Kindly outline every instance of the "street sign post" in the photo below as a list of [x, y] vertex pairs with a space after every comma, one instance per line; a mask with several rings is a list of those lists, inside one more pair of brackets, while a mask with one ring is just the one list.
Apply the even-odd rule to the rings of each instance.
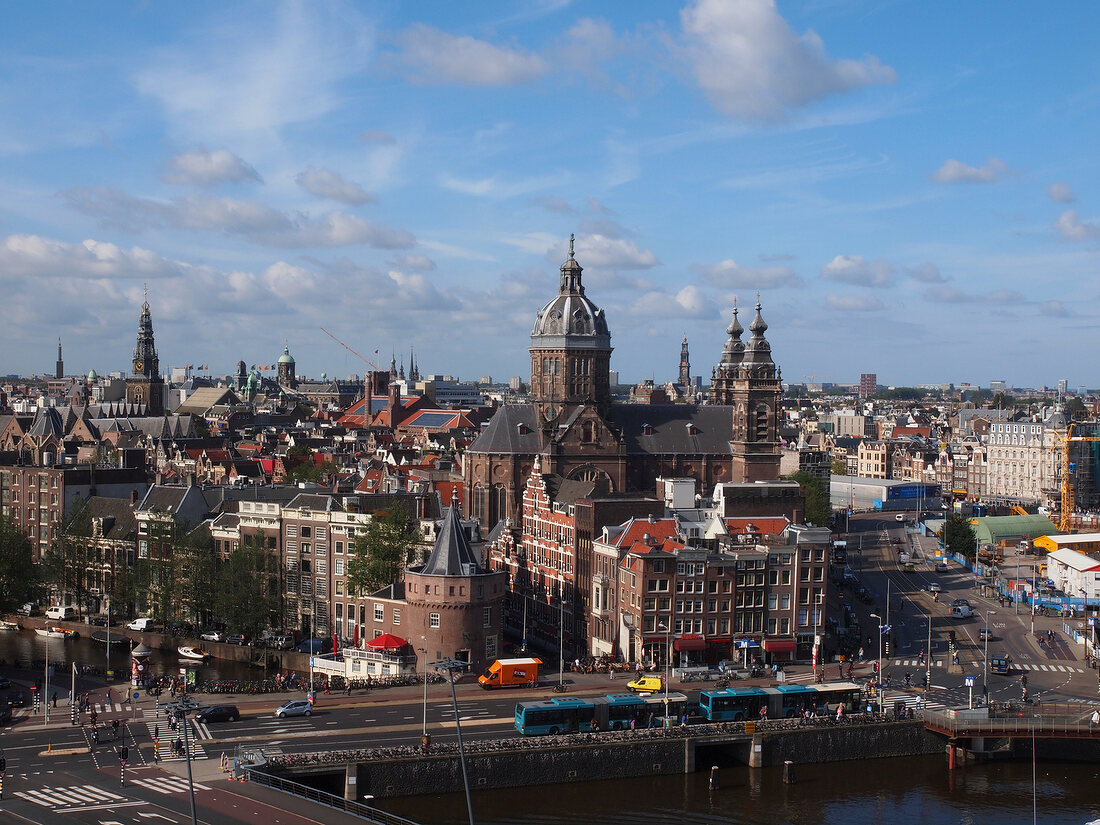
[[965, 676], [965, 685], [967, 686], [969, 695], [969, 708], [973, 709], [973, 690], [975, 683], [975, 676]]

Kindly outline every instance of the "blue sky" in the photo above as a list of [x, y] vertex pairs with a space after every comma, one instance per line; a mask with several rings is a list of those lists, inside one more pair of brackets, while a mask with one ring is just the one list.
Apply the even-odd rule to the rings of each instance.
[[1100, 385], [1094, 350], [1099, 256], [1100, 8], [1091, 3], [1028, 4], [730, 0], [585, 4], [545, 0], [522, 3], [21, 4], [9, 7], [0, 42], [0, 286], [6, 296], [0, 373], [52, 371], [57, 335], [64, 339], [67, 372], [127, 370], [146, 282], [162, 367], [202, 364], [223, 375], [237, 362], [273, 363], [287, 340], [303, 375], [362, 373], [364, 365], [321, 332], [322, 326], [382, 365], [413, 350], [422, 371], [501, 379], [529, 372], [528, 338], [536, 309], [552, 297], [571, 231], [589, 296], [605, 309], [622, 379], [675, 378], [682, 335], [689, 336], [694, 371], [707, 376], [719, 357], [732, 302], [751, 308], [759, 290], [774, 352], [786, 380], [855, 381], [866, 370], [888, 385], [927, 382]]

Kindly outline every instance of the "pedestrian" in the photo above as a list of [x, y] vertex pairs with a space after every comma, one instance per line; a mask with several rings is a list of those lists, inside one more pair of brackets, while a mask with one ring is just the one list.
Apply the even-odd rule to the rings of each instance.
[[1095, 710], [1092, 715], [1090, 721], [1091, 726], [1095, 726], [1100, 725], [1100, 710]]
[[55, 690], [52, 695], [52, 703], [54, 708], [58, 707], [57, 706], [58, 694]]
[[154, 747], [153, 757], [155, 763], [159, 763], [160, 759], [159, 755], [160, 747], [160, 742], [159, 738], [155, 738], [153, 743]]
[[119, 731], [120, 724], [118, 719], [114, 719], [112, 722], [113, 738], [117, 740]]
[[636, 719], [632, 717], [630, 721], [630, 730], [633, 731], [636, 729]]
[[107, 688], [106, 693], [106, 697], [105, 702], [108, 707], [111, 705], [111, 692], [110, 688]]
[[98, 745], [99, 739], [98, 727], [93, 727], [91, 734], [92, 750]]
[[615, 671], [613, 663], [609, 663], [608, 666], [609, 677], [612, 682], [615, 678]]

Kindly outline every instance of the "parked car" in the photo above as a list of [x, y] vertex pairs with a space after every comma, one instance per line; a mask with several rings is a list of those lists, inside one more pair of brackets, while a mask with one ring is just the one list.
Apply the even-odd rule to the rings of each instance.
[[107, 627], [109, 623], [107, 616], [98, 615], [90, 618], [90, 624], [94, 626], [101, 627]]
[[247, 644], [247, 637], [243, 634], [233, 634], [225, 637], [225, 642], [230, 644], [243, 645]]
[[307, 700], [300, 699], [296, 700], [291, 700], [278, 707], [274, 712], [275, 718], [284, 718], [288, 716], [304, 716], [308, 717], [312, 715], [312, 704]]
[[22, 604], [17, 611], [18, 615], [31, 616], [35, 611], [35, 604], [32, 602], [28, 602]]
[[221, 642], [225, 641], [225, 635], [220, 631], [212, 629], [204, 630], [200, 636], [200, 638], [206, 641]]
[[236, 705], [216, 705], [204, 709], [198, 712], [195, 716], [196, 720], [203, 723], [218, 722], [234, 722], [240, 720], [240, 713]]
[[140, 618], [136, 618], [127, 624], [127, 628], [136, 631], [152, 631], [154, 626], [153, 619], [144, 617]]
[[277, 650], [290, 650], [293, 646], [293, 638], [287, 635], [278, 635], [271, 638], [269, 642], [270, 647]]

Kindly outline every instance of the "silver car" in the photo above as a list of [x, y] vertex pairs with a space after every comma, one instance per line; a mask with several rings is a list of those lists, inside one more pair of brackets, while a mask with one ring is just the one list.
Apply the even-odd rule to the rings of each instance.
[[312, 715], [312, 705], [308, 700], [301, 699], [297, 700], [291, 700], [278, 707], [274, 712], [275, 718], [284, 718], [290, 716], [304, 716], [308, 717]]

